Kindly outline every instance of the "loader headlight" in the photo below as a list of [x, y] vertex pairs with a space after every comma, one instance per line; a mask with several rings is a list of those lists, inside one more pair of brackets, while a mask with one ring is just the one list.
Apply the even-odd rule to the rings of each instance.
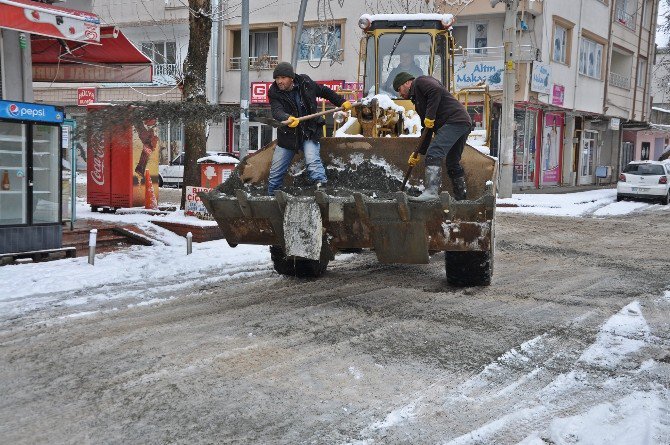
[[371, 20], [369, 15], [368, 14], [364, 14], [359, 18], [358, 25], [361, 29], [366, 30], [371, 24]]

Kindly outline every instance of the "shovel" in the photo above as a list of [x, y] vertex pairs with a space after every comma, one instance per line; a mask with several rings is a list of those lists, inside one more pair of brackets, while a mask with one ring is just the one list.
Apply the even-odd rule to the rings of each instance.
[[[421, 153], [421, 149], [424, 145], [424, 143], [428, 137], [429, 141], [432, 136], [433, 130], [431, 129], [426, 129], [421, 135], [417, 144], [416, 148], [413, 153], [413, 155], [424, 154], [426, 153]], [[403, 181], [400, 191], [404, 191], [406, 185], [413, 169], [413, 166], [410, 165], [407, 170], [405, 175]]]
[[[259, 116], [254, 116], [249, 119], [259, 122], [275, 127], [279, 127], [281, 126], [288, 125], [289, 121], [288, 120], [282, 121], [278, 121], [272, 118], [265, 117]], [[300, 122], [314, 118], [344, 110], [341, 106], [333, 109], [323, 111], [311, 114], [304, 116], [298, 117], [298, 121]], [[361, 103], [360, 102], [355, 102], [351, 104], [353, 108]]]

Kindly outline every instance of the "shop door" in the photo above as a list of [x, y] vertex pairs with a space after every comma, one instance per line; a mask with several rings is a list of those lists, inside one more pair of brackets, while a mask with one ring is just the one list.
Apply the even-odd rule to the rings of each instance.
[[0, 122], [0, 226], [7, 225], [20, 225], [28, 223], [27, 200], [28, 195], [27, 172], [28, 163], [27, 156], [27, 125], [13, 122]]
[[536, 148], [536, 134], [537, 112], [528, 110], [515, 110], [515, 119], [516, 129], [515, 134], [513, 182], [515, 187], [520, 188], [533, 187], [536, 175], [536, 164], [535, 160]]
[[594, 184], [594, 157], [596, 146], [597, 132], [589, 131], [584, 131], [583, 135], [581, 151], [579, 162], [580, 162], [580, 167], [579, 184], [581, 185]]
[[541, 159], [541, 185], [548, 186], [560, 185], [562, 150], [563, 114], [545, 114], [542, 136]]

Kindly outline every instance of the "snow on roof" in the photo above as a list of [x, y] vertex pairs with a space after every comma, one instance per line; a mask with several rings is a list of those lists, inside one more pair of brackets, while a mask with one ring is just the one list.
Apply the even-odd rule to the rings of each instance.
[[211, 155], [200, 158], [197, 161], [197, 163], [202, 163], [209, 162], [207, 163], [226, 164], [237, 164], [241, 161], [233, 156], [224, 154], [225, 155]]
[[371, 22], [378, 21], [409, 21], [413, 20], [418, 21], [432, 20], [439, 21], [443, 21], [448, 24], [454, 20], [454, 16], [452, 14], [418, 13], [420, 14], [363, 14], [359, 19], [367, 19]]

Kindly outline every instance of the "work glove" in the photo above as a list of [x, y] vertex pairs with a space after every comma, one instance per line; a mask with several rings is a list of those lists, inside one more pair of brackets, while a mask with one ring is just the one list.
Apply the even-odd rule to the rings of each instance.
[[425, 118], [424, 121], [424, 127], [430, 129], [434, 128], [435, 120], [433, 119]]
[[298, 126], [300, 122], [297, 118], [293, 116], [289, 116], [288, 119], [289, 122], [288, 122], [287, 126], [291, 128], [294, 128]]
[[418, 153], [414, 152], [410, 155], [410, 156], [408, 160], [408, 164], [410, 167], [414, 167], [418, 164], [420, 160], [420, 156]]
[[351, 102], [347, 100], [348, 101], [343, 102], [341, 106], [344, 111], [349, 111], [352, 107], [352, 106]]

